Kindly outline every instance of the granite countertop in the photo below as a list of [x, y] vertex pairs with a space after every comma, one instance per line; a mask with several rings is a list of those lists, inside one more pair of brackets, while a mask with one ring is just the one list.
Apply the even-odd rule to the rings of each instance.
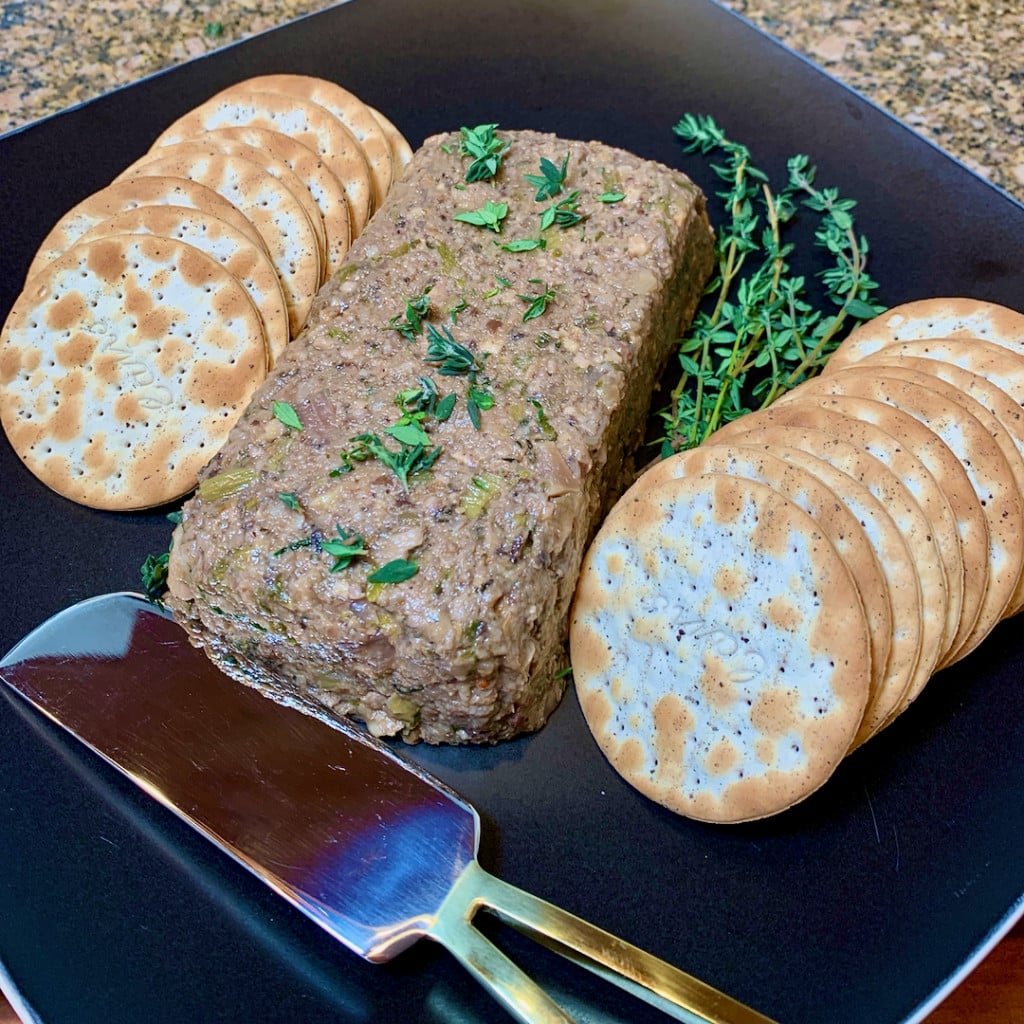
[[[1018, 0], [941, 0], [924, 6], [915, 0], [722, 0], [728, 6], [893, 114], [1020, 201], [1024, 201], [1024, 8]], [[170, 0], [155, 5], [135, 0], [92, 0], [87, 8], [67, 0], [0, 0], [0, 133], [212, 50], [332, 5], [326, 0], [248, 0], [244, 3]]]
[[[914, 0], [718, 0], [808, 58], [1017, 199], [1024, 203], [1024, 6], [1021, 0], [938, 0], [926, 5]], [[4, 133], [161, 70], [333, 5], [331, 0], [159, 0], [90, 0], [88, 5], [68, 0], [0, 0], [0, 133]], [[969, 982], [928, 1019], [936, 1024], [971, 1019], [981, 1022], [1009, 1020], [1010, 1007], [1019, 1005], [1024, 923], [1000, 944]], [[0, 1024], [17, 1024], [17, 1018], [0, 993]]]

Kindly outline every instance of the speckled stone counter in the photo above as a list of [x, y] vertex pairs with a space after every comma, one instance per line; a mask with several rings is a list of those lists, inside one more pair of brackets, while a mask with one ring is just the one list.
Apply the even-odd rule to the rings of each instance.
[[[1016, 198], [1024, 202], [1024, 4], [1018, 0], [941, 0], [929, 4], [904, 0], [724, 0], [728, 6], [884, 108]], [[70, 0], [0, 0], [0, 131], [6, 131], [162, 69], [332, 5], [324, 0], [249, 0], [242, 2], [91, 0], [87, 6]]]

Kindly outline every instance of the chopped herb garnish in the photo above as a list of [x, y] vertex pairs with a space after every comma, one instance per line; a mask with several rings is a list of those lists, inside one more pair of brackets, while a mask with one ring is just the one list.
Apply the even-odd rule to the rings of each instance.
[[566, 176], [569, 154], [567, 153], [560, 168], [547, 158], [540, 158], [540, 175], [524, 174], [525, 179], [537, 189], [535, 200], [542, 201], [553, 198], [562, 190]]
[[428, 322], [427, 327], [428, 346], [426, 358], [427, 362], [438, 367], [438, 372], [444, 375], [467, 375], [474, 376], [482, 369], [471, 351], [455, 341], [449, 328], [443, 324], [440, 330]]
[[414, 340], [417, 335], [422, 335], [422, 323], [429, 313], [430, 305], [429, 296], [432, 286], [427, 286], [418, 296], [406, 300], [404, 318], [399, 314], [389, 319], [386, 329], [398, 331], [406, 340]]
[[[140, 569], [141, 580], [146, 598], [153, 603], [160, 604], [162, 595], [166, 587], [170, 548], [170, 544], [168, 550], [157, 555], [151, 554], [147, 555]], [[176, 511], [167, 514], [166, 519], [174, 525], [180, 524], [182, 516], [180, 511]]]
[[350, 534], [336, 523], [337, 539], [331, 538], [324, 541], [318, 531], [306, 537], [297, 539], [274, 551], [274, 557], [281, 556], [287, 552], [308, 548], [318, 552], [322, 551], [334, 557], [335, 561], [330, 570], [332, 573], [347, 567], [354, 558], [364, 553], [364, 543], [361, 537]]
[[495, 277], [496, 286], [481, 296], [485, 299], [491, 298], [500, 293], [501, 291], [510, 287], [511, 282], [502, 277]]
[[500, 233], [502, 220], [508, 215], [508, 204], [503, 202], [497, 204], [488, 199], [483, 206], [475, 210], [461, 212], [454, 215], [454, 220], [481, 227]]
[[467, 182], [476, 182], [492, 178], [496, 175], [504, 156], [508, 151], [511, 145], [508, 141], [500, 139], [494, 134], [497, 124], [485, 124], [473, 128], [461, 127], [461, 137], [460, 154], [474, 158], [466, 171], [465, 178]]
[[293, 492], [279, 492], [278, 497], [290, 510], [298, 510], [299, 506], [299, 501], [297, 495]]
[[321, 541], [320, 546], [321, 550], [334, 557], [335, 561], [330, 568], [331, 573], [337, 572], [348, 567], [355, 558], [365, 554], [365, 549], [363, 537], [350, 534], [336, 523], [336, 531], [338, 538]]
[[217, 39], [222, 36], [224, 29], [223, 24], [218, 21], [214, 22], [208, 22], [204, 27], [204, 36], [209, 39]]
[[457, 398], [453, 392], [441, 399], [438, 398], [436, 385], [431, 377], [419, 377], [419, 387], [405, 389], [397, 394], [395, 401], [403, 413], [398, 423], [420, 422], [429, 416], [439, 421], [443, 421], [449, 418]]
[[437, 400], [436, 386], [431, 377], [419, 377], [419, 387], [405, 388], [395, 396], [395, 404], [402, 410], [404, 415], [399, 422], [408, 422], [413, 418], [422, 418], [432, 411]]
[[[524, 238], [505, 243], [496, 243], [502, 250], [510, 252], [522, 252], [546, 248], [546, 240], [542, 238]], [[495, 294], [497, 289], [493, 292], [487, 295]]]
[[453, 393], [450, 393], [442, 399], [439, 400], [434, 410], [434, 415], [437, 420], [442, 422], [447, 420], [451, 415], [457, 400], [457, 396]]
[[545, 230], [553, 225], [563, 228], [570, 227], [584, 219], [584, 215], [578, 210], [580, 193], [577, 189], [557, 203], [545, 209], [541, 214], [541, 230]]
[[613, 190], [604, 192], [596, 197], [597, 201], [608, 204], [613, 204], [622, 201], [625, 197], [625, 193]]
[[494, 404], [494, 397], [488, 390], [470, 386], [468, 390], [467, 399], [467, 409], [471, 422], [476, 430], [481, 430], [480, 412], [492, 408]]
[[531, 279], [529, 283], [541, 285], [543, 289], [542, 293], [536, 296], [532, 295], [518, 294], [520, 299], [528, 303], [528, 307], [522, 317], [523, 323], [541, 316], [546, 309], [549, 302], [554, 300], [557, 289], [549, 288], [539, 279]]
[[477, 386], [477, 378], [482, 368], [471, 351], [455, 341], [449, 329], [443, 325], [440, 331], [431, 324], [427, 324], [428, 346], [426, 361], [438, 367], [438, 372], [443, 375], [466, 375], [469, 379], [469, 387], [467, 393], [467, 411], [475, 429], [480, 430], [480, 412], [492, 408], [494, 403], [493, 395], [484, 387]]
[[449, 309], [449, 318], [453, 324], [457, 324], [459, 314], [468, 308], [468, 303], [463, 297], [458, 303]]
[[402, 411], [402, 415], [396, 423], [385, 431], [401, 443], [413, 445], [417, 444], [428, 445], [431, 440], [422, 425], [429, 416], [442, 423], [450, 417], [457, 399], [453, 392], [439, 400], [434, 380], [429, 377], [419, 377], [419, 387], [407, 388], [396, 395], [395, 402]]
[[301, 431], [303, 427], [298, 415], [293, 407], [290, 403], [278, 401], [273, 401], [273, 416], [289, 429], [294, 430]]
[[401, 482], [404, 490], [408, 491], [410, 477], [427, 470], [431, 467], [442, 450], [440, 446], [429, 448], [423, 444], [408, 445], [403, 443], [398, 451], [388, 448], [377, 434], [366, 433], [352, 437], [353, 447], [340, 454], [341, 465], [331, 472], [331, 476], [339, 476], [353, 470], [356, 463], [376, 459], [391, 469]]
[[393, 584], [408, 580], [417, 574], [419, 567], [417, 563], [402, 559], [393, 559], [373, 572], [367, 577], [368, 582], [373, 583]]
[[400, 444], [410, 446], [421, 445], [425, 446], [430, 444], [430, 437], [418, 422], [411, 420], [394, 424], [385, 429], [385, 433], [397, 440]]
[[530, 398], [529, 401], [537, 409], [537, 422], [544, 436], [549, 440], [557, 440], [557, 432], [551, 424], [540, 401], [534, 398]]
[[287, 552], [315, 546], [314, 545], [314, 540], [312, 536], [298, 539], [274, 551], [272, 556], [278, 557]]

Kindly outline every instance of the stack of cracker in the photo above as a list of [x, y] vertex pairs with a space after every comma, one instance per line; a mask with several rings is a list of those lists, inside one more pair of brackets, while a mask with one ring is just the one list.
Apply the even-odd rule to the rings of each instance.
[[698, 447], [672, 456], [643, 473], [611, 512], [588, 552], [578, 587], [571, 626], [572, 664], [577, 691], [590, 729], [614, 768], [636, 789], [682, 815], [713, 822], [740, 822], [779, 813], [821, 787], [848, 753], [889, 725], [915, 700], [935, 673], [970, 654], [1000, 620], [1024, 608], [1024, 315], [987, 302], [934, 298], [900, 306], [855, 330], [833, 355], [823, 375], [795, 388], [769, 408], [730, 422]]
[[63, 497], [108, 511], [157, 507], [186, 495], [288, 342], [302, 330], [319, 286], [341, 265], [350, 247], [411, 157], [410, 146], [386, 117], [334, 82], [305, 76], [279, 74], [247, 79], [214, 96], [163, 130], [149, 151], [110, 184], [67, 211], [42, 241], [0, 336], [0, 420], [15, 450], [33, 474]]

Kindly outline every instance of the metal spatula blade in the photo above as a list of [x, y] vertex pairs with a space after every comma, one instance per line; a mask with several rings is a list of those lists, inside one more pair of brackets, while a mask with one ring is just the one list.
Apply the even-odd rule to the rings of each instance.
[[444, 944], [521, 1022], [568, 1022], [571, 1018], [471, 924], [475, 913], [482, 908], [682, 1021], [770, 1024], [766, 1017], [632, 945], [486, 873], [476, 861], [480, 821], [474, 809], [449, 788], [355, 727], [332, 718], [316, 707], [288, 708], [228, 678], [191, 645], [176, 623], [136, 594], [112, 594], [84, 601], [51, 618], [20, 642], [0, 663], [0, 679], [226, 852], [350, 949], [373, 962], [387, 961], [424, 935]]

